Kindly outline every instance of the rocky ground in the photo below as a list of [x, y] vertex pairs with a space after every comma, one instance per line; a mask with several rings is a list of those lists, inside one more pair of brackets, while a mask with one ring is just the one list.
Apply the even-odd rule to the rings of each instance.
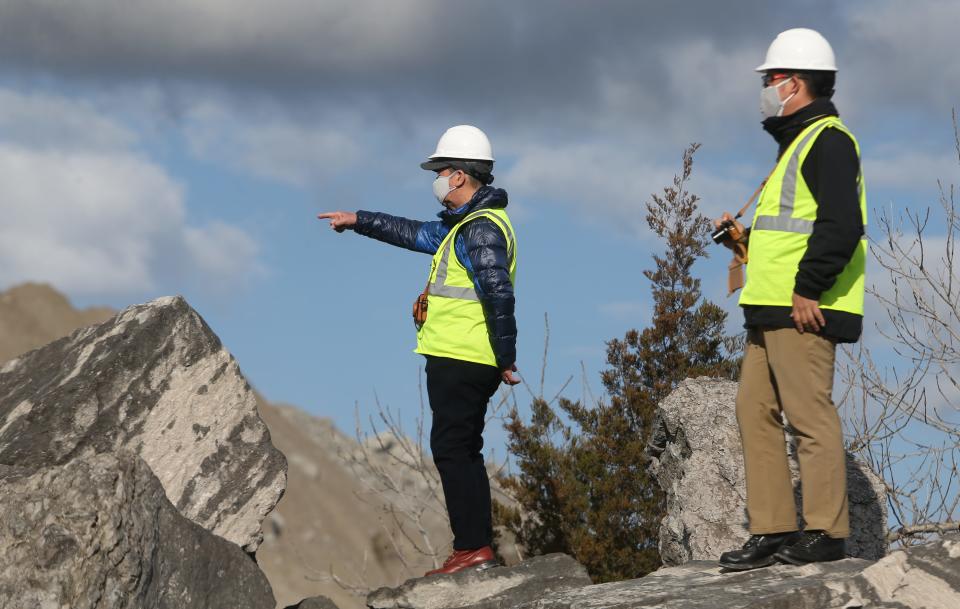
[[541, 598], [546, 595], [581, 588], [589, 585], [591, 581], [584, 567], [568, 556], [560, 553], [532, 558], [513, 567], [494, 568], [484, 571], [466, 571], [446, 576], [414, 579], [394, 588], [382, 588], [371, 593], [367, 598], [367, 605], [372, 609], [402, 609], [415, 607], [419, 609], [444, 609], [450, 607], [469, 607], [473, 609], [506, 609]]
[[164, 487], [142, 458], [132, 451], [119, 451], [77, 456], [60, 465], [31, 470], [0, 465], [0, 491], [4, 510], [0, 520], [0, 606], [7, 608], [69, 607], [74, 608], [139, 607], [148, 608], [267, 609], [275, 604], [270, 585], [250, 557], [236, 544], [214, 534], [182, 515], [165, 495]]
[[947, 609], [960, 607], [960, 536], [954, 536], [931, 544], [894, 552], [877, 562], [853, 558], [835, 562], [798, 567], [782, 565], [740, 573], [724, 573], [711, 561], [692, 561], [681, 566], [664, 568], [641, 579], [591, 586], [548, 594], [534, 601], [514, 605], [523, 609], [651, 608], [692, 609], [806, 609], [908, 608]]
[[531, 559], [514, 567], [493, 569], [480, 573], [465, 573], [412, 580], [400, 587], [375, 591], [366, 599], [372, 609], [710, 609], [954, 609], [960, 605], [960, 536], [954, 535], [928, 544], [895, 551], [877, 562], [856, 558], [799, 567], [784, 564], [745, 572], [723, 572], [714, 561], [693, 560], [679, 566], [663, 568], [642, 578], [591, 586], [581, 568], [567, 556], [555, 555]]
[[[387, 584], [396, 585], [435, 566], [433, 559], [410, 550], [401, 561], [388, 533], [398, 533], [386, 510], [400, 500], [382, 489], [382, 484], [355, 463], [364, 457], [399, 483], [410, 497], [425, 498], [427, 491], [409, 468], [397, 466], [397, 448], [371, 441], [365, 446], [336, 428], [328, 419], [313, 416], [296, 407], [272, 403], [250, 391], [243, 380], [238, 402], [248, 414], [255, 399], [260, 418], [269, 431], [270, 444], [287, 456], [287, 489], [280, 501], [262, 524], [263, 542], [257, 541], [257, 560], [272, 587], [280, 608], [307, 597], [324, 594], [344, 609], [361, 609], [366, 591]], [[106, 321], [117, 313], [105, 307], [77, 311], [62, 294], [46, 285], [26, 284], [0, 293], [0, 363], [61, 338], [79, 328]], [[84, 438], [41, 438], [41, 444], [55, 442], [60, 452], [82, 452], [87, 446], [106, 443], [106, 435], [96, 436], [111, 417], [117, 418], [125, 407], [122, 437], [110, 434], [110, 446], [140, 442], [141, 435], [155, 468], [176, 483], [183, 452], [150, 449], [154, 431], [128, 424], [133, 419], [128, 406], [106, 413]], [[164, 445], [189, 439], [192, 460], [202, 464], [209, 452], [192, 439], [208, 427], [207, 440], [219, 441], [209, 421], [200, 420], [188, 398], [178, 411], [182, 416], [150, 416], [152, 428], [162, 427], [156, 437]], [[427, 510], [422, 523], [442, 556], [450, 540], [444, 516]], [[73, 389], [64, 387], [78, 407], [64, 410], [80, 418], [104, 392], [98, 384], [83, 384], [78, 374], [71, 381], [88, 394], [75, 401]], [[108, 369], [123, 359], [142, 359], [146, 352], [123, 337], [106, 337], [129, 349], [100, 364]], [[80, 343], [71, 343], [57, 351], [46, 351], [47, 362], [42, 375], [30, 373], [31, 378], [54, 378], [60, 357]], [[8, 446], [0, 446], [0, 451], [20, 451], [32, 441], [25, 435]], [[193, 398], [206, 402], [223, 399], [209, 389]], [[160, 405], [166, 409], [182, 391], [165, 391], [166, 401]], [[166, 451], [173, 460], [169, 466], [157, 462]], [[205, 364], [183, 367], [196, 376]], [[177, 374], [170, 376], [182, 383], [191, 375]], [[211, 459], [205, 463], [209, 471], [219, 470]], [[48, 396], [43, 404], [56, 404], [58, 397]], [[232, 378], [237, 380], [235, 363], [229, 362]], [[243, 428], [234, 433], [225, 432], [228, 438], [244, 434]], [[154, 369], [150, 374], [161, 377], [166, 372]], [[32, 419], [41, 413], [31, 405]], [[35, 369], [35, 362], [17, 369]], [[212, 334], [199, 342], [216, 339]], [[216, 424], [228, 426], [226, 418]], [[21, 376], [10, 383], [21, 384]]]
[[[378, 584], [391, 586], [371, 592], [364, 602], [373, 609], [554, 609], [634, 607], [750, 609], [960, 608], [960, 537], [954, 536], [885, 554], [879, 535], [884, 525], [882, 486], [869, 469], [852, 458], [848, 461], [854, 534], [847, 560], [803, 567], [781, 565], [744, 573], [723, 573], [710, 559], [744, 539], [742, 471], [732, 416], [734, 384], [708, 379], [687, 380], [660, 406], [660, 429], [651, 446], [658, 480], [668, 494], [668, 512], [661, 528], [661, 552], [669, 566], [639, 579], [592, 586], [583, 567], [564, 555], [537, 557], [513, 566], [403, 581], [432, 565], [432, 561], [395, 547], [398, 522], [388, 517], [403, 501], [426, 502], [432, 484], [399, 462], [413, 458], [404, 445], [380, 437], [363, 444], [293, 407], [271, 405], [255, 395], [237, 365], [201, 317], [180, 298], [166, 298], [130, 308], [113, 317], [106, 310], [74, 311], [63, 298], [44, 286], [26, 286], [0, 295], [0, 340], [0, 423], [0, 607], [16, 609], [250, 608], [346, 609], [364, 605], [361, 594]], [[447, 529], [441, 515], [419, 522], [441, 540]], [[104, 321], [58, 339], [67, 325]], [[67, 321], [44, 318], [64, 314]]]
[[0, 598], [4, 607], [86, 609], [228, 607], [270, 609], [275, 603], [270, 585], [251, 557], [262, 541], [262, 521], [275, 507], [286, 487], [286, 459], [270, 442], [270, 435], [257, 410], [255, 397], [232, 357], [201, 318], [182, 298], [171, 297], [132, 307], [98, 325], [89, 326], [0, 365], [0, 553], [6, 563], [0, 571]]
[[132, 307], [100, 325], [89, 326], [0, 366], [0, 464], [35, 470], [63, 464], [79, 456], [112, 452], [125, 448], [136, 452], [159, 478], [171, 502], [189, 519], [254, 553], [262, 541], [261, 521], [274, 508], [286, 486], [286, 460], [270, 441], [270, 434], [258, 413], [255, 396], [235, 361], [200, 317], [182, 298], [171, 297]]

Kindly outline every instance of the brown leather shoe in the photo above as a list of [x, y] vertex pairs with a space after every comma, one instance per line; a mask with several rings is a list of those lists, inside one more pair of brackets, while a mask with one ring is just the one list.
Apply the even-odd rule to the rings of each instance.
[[449, 574], [468, 569], [483, 570], [499, 565], [490, 546], [486, 546], [481, 548], [473, 550], [455, 550], [446, 560], [441, 568], [429, 571], [424, 576], [429, 576], [439, 574]]

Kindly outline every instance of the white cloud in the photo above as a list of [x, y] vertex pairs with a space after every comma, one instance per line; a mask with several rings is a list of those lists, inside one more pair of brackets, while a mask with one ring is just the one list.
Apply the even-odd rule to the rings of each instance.
[[511, 194], [519, 197], [562, 202], [573, 207], [575, 213], [588, 222], [614, 215], [627, 231], [639, 231], [644, 225], [643, 217], [644, 213], [643, 204], [650, 194], [650, 184], [666, 184], [670, 174], [662, 169], [639, 163], [633, 164], [627, 159], [613, 155], [611, 146], [596, 144], [575, 144], [549, 147], [532, 146], [524, 150], [502, 181], [509, 185]]
[[[702, 210], [709, 215], [739, 207], [768, 169], [775, 145], [759, 128], [757, 65], [774, 34], [802, 14], [817, 13], [841, 60], [840, 93], [854, 96], [840, 109], [864, 143], [867, 182], [872, 194], [885, 187], [927, 182], [939, 162], [910, 132], [906, 136], [872, 118], [891, 98], [910, 108], [944, 103], [960, 86], [960, 67], [936, 59], [950, 56], [957, 3], [924, 0], [910, 6], [897, 2], [817, 3], [771, 15], [759, 1], [740, 8], [756, 17], [748, 23], [717, 3], [639, 7], [630, 2], [611, 2], [601, 10], [576, 2], [445, 4], [435, 0], [276, 1], [236, 3], [229, 0], [173, 0], [118, 10], [112, 0], [64, 3], [53, 0], [14, 0], [0, 4], [0, 51], [9, 70], [54, 74], [54, 82], [114, 83], [101, 94], [114, 99], [134, 89], [157, 89], [149, 113], [170, 112], [196, 157], [267, 179], [312, 189], [366, 163], [386, 182], [420, 181], [414, 164], [447, 125], [474, 121], [489, 131], [500, 159], [497, 185], [507, 187], [519, 202], [536, 196], [566, 202], [586, 217], [644, 233], [643, 202], [673, 179], [681, 149], [693, 140], [705, 143], [690, 188], [703, 197]], [[89, 108], [86, 116], [67, 129], [85, 150], [97, 146], [80, 135], [85, 122], [110, 147], [128, 146], [129, 133]], [[879, 129], [898, 152], [878, 154], [868, 140]], [[20, 119], [0, 117], [0, 130], [9, 131]], [[58, 133], [40, 138], [57, 143]], [[548, 6], [549, 28], [541, 19]], [[54, 107], [36, 114], [59, 113]]]
[[135, 134], [125, 127], [103, 116], [94, 108], [84, 102], [39, 94], [26, 94], [0, 88], [0, 131], [3, 135], [3, 141], [8, 144], [14, 143], [34, 149], [63, 151], [68, 150], [105, 151], [121, 149], [131, 145], [136, 139]]
[[183, 232], [183, 241], [187, 258], [195, 263], [199, 272], [208, 280], [214, 281], [218, 287], [228, 289], [243, 275], [258, 276], [266, 271], [257, 260], [259, 255], [259, 245], [250, 235], [238, 228], [222, 222], [214, 222], [205, 227], [184, 227]]
[[840, 90], [846, 89], [848, 79], [858, 99], [866, 101], [867, 107], [892, 103], [899, 108], [906, 106], [913, 112], [923, 112], [933, 108], [946, 111], [958, 102], [956, 94], [960, 87], [960, 64], [954, 60], [956, 53], [956, 29], [960, 19], [960, 4], [952, 0], [917, 0], [907, 3], [893, 0], [860, 4], [849, 12], [847, 37], [839, 58]]
[[[528, 148], [523, 150], [518, 160], [506, 174], [504, 182], [509, 185], [511, 193], [522, 197], [558, 201], [566, 204], [586, 221], [612, 221], [624, 231], [647, 234], [646, 205], [653, 193], [662, 194], [664, 188], [672, 185], [674, 176], [681, 171], [681, 145], [674, 150], [648, 150], [630, 149], [629, 142], [591, 143]], [[743, 180], [740, 175], [719, 176], [698, 168], [695, 155], [693, 176], [688, 184], [688, 191], [701, 197], [701, 210], [708, 215], [739, 208], [753, 190], [748, 178]], [[667, 152], [671, 158], [663, 160]]]
[[242, 109], [208, 100], [187, 109], [183, 128], [192, 153], [200, 158], [221, 164], [265, 178], [296, 186], [316, 186], [326, 179], [350, 167], [362, 153], [357, 134], [363, 132], [350, 117], [333, 121], [313, 120], [299, 121], [279, 113], [249, 107]]
[[[183, 187], [160, 167], [131, 147], [136, 138], [129, 130], [86, 106], [51, 96], [25, 95], [0, 90], [0, 116], [19, 117], [15, 136], [0, 146], [0, 285], [29, 280], [47, 281], [74, 294], [118, 295], [154, 290], [160, 277], [214, 281], [222, 286], [242, 279], [242, 268], [257, 268], [255, 242], [241, 230], [224, 224], [196, 227], [187, 222]], [[223, 252], [228, 250], [234, 258], [226, 262]]]
[[33, 279], [49, 281], [73, 292], [111, 292], [118, 289], [143, 290], [152, 288], [150, 266], [151, 234], [168, 232], [183, 221], [179, 188], [156, 168], [141, 160], [113, 154], [40, 152], [21, 147], [3, 146], [0, 150], [0, 206], [4, 220], [0, 230], [0, 256], [4, 261], [0, 277], [3, 283]]
[[[761, 117], [759, 111], [760, 79], [753, 70], [760, 60], [761, 52], [751, 40], [749, 44], [730, 43], [721, 46], [721, 41], [713, 38], [682, 39], [663, 47], [652, 57], [663, 66], [663, 82], [652, 88], [649, 82], [635, 82], [635, 87], [667, 91], [666, 104], [661, 101], [638, 117], [653, 128], [661, 140], [666, 139], [690, 141], [719, 140], [729, 144], [731, 137], [758, 130]], [[641, 97], [639, 90], [634, 97]]]
[[864, 158], [863, 163], [868, 192], [875, 187], [880, 188], [890, 188], [925, 193], [936, 192], [938, 188], [938, 181], [947, 184], [954, 182], [960, 171], [960, 163], [955, 150], [946, 150], [938, 153], [906, 146], [879, 152]]
[[[739, 41], [728, 45], [709, 38], [680, 38], [642, 54], [625, 53], [615, 62], [598, 65], [599, 104], [576, 119], [585, 124], [506, 135], [506, 148], [517, 151], [517, 160], [503, 179], [516, 194], [526, 197], [538, 196], [567, 203], [586, 218], [610, 222], [634, 233], [647, 233], [645, 204], [653, 193], [661, 194], [681, 168], [681, 153], [691, 142], [707, 143], [696, 155], [689, 191], [699, 196], [702, 213], [712, 216], [739, 209], [769, 168], [742, 162], [740, 141], [754, 133], [761, 142], [769, 136], [759, 134], [758, 79], [753, 69], [761, 59], [761, 50]], [[653, 87], [648, 78], [638, 77], [638, 60], [646, 73], [660, 73], [660, 81]], [[702, 158], [708, 152], [721, 162]], [[768, 149], [774, 150], [773, 140], [767, 140]]]

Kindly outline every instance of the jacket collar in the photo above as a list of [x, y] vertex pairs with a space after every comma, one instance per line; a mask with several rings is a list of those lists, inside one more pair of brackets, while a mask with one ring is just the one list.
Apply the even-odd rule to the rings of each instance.
[[773, 136], [779, 146], [778, 158], [782, 154], [800, 132], [815, 120], [827, 116], [838, 116], [837, 109], [829, 98], [817, 98], [805, 107], [788, 116], [766, 118], [762, 123], [764, 129]]
[[437, 214], [440, 219], [447, 225], [454, 225], [458, 223], [471, 212], [489, 208], [496, 209], [505, 208], [508, 203], [508, 196], [505, 190], [488, 186], [482, 186], [473, 196], [467, 204], [455, 210], [444, 209]]

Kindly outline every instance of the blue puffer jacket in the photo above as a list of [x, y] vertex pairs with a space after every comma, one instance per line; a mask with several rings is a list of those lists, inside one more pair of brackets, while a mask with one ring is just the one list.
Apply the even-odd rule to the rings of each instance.
[[[499, 367], [504, 370], [516, 362], [516, 323], [514, 313], [515, 303], [513, 287], [509, 274], [509, 262], [506, 239], [502, 231], [493, 221], [481, 217], [471, 221], [457, 233], [454, 244], [454, 252], [472, 278], [476, 291], [483, 306], [492, 347]], [[507, 193], [501, 189], [485, 186], [477, 191], [469, 203], [456, 210], [445, 210], [438, 213], [439, 221], [423, 222], [376, 212], [358, 211], [355, 232], [399, 247], [434, 255], [448, 232], [469, 213], [487, 208], [506, 208], [508, 201]]]

